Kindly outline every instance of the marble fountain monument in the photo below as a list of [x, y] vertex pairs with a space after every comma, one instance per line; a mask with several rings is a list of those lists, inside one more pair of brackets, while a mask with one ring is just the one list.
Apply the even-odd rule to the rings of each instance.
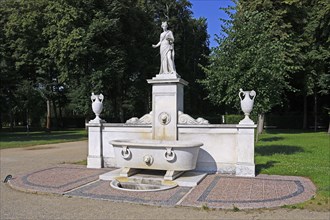
[[[102, 110], [103, 95], [92, 94], [92, 108], [97, 118], [86, 124], [88, 128], [88, 149], [87, 168], [117, 167], [118, 169], [99, 176], [103, 180], [112, 180], [111, 185], [120, 188], [128, 182], [133, 182], [145, 185], [152, 185], [148, 189], [159, 190], [177, 185], [194, 186], [208, 173], [219, 173], [251, 177], [255, 177], [254, 150], [254, 130], [256, 126], [248, 116], [252, 109], [255, 95], [255, 91], [239, 91], [239, 96], [245, 117], [239, 124], [211, 124], [206, 120], [202, 118], [195, 119], [184, 113], [184, 87], [189, 84], [176, 72], [174, 60], [174, 40], [173, 33], [167, 29], [167, 23], [163, 21], [162, 26], [163, 31], [157, 44], [151, 46], [155, 48], [160, 47], [160, 72], [154, 77], [146, 81], [152, 86], [152, 111], [139, 118], [135, 117], [128, 120], [124, 123], [107, 123], [99, 117]], [[136, 178], [142, 170], [155, 170], [164, 173], [161, 180], [147, 180], [143, 178]], [[194, 181], [180, 181], [180, 178], [192, 178]], [[127, 184], [127, 189], [141, 189], [138, 187], [132, 187]], [[167, 180], [167, 186], [162, 187]], [[162, 185], [159, 187], [152, 187], [155, 185]], [[185, 176], [187, 172], [191, 174]]]

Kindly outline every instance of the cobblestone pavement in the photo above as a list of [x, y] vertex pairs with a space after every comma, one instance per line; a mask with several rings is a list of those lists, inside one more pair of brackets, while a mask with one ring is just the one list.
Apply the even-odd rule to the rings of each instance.
[[187, 206], [200, 207], [204, 205], [214, 208], [224, 208], [231, 209], [235, 207], [242, 209], [247, 208], [264, 208], [275, 207], [303, 202], [311, 198], [315, 193], [315, 187], [311, 181], [305, 178], [299, 177], [277, 176], [260, 175], [255, 178], [250, 178], [236, 177], [216, 174], [208, 175], [196, 188], [184, 187], [176, 187], [165, 191], [149, 192], [131, 192], [114, 189], [110, 187], [109, 181], [98, 181], [98, 176], [110, 170], [108, 169], [88, 169], [84, 166], [70, 165], [67, 164], [35, 171], [15, 177], [10, 181], [10, 185], [14, 188], [25, 191], [51, 193], [97, 199], [163, 206]]
[[[271, 209], [248, 209], [252, 208], [281, 206], [285, 204], [292, 204], [309, 199], [315, 192], [315, 188], [310, 180], [300, 177], [292, 177], [260, 175], [255, 178], [241, 178], [216, 174], [207, 176], [196, 188], [178, 187], [161, 192], [135, 193], [115, 190], [110, 187], [108, 181], [98, 181], [98, 175], [109, 171], [111, 169], [87, 169], [83, 166], [63, 163], [78, 161], [87, 157], [87, 142], [74, 142], [76, 143], [56, 144], [28, 148], [0, 150], [1, 180], [10, 173], [13, 177], [9, 184], [0, 183], [0, 201], [1, 211], [0, 219], [263, 219], [329, 219], [329, 212], [313, 212], [306, 210], [293, 210], [281, 208]], [[239, 207], [240, 211], [234, 212], [232, 207]], [[209, 211], [208, 207], [221, 208]]]

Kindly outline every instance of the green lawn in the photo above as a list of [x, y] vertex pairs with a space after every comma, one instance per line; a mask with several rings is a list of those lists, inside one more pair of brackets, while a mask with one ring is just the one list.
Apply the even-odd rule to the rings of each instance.
[[37, 145], [57, 143], [85, 140], [87, 139], [87, 132], [83, 129], [78, 130], [55, 131], [48, 133], [43, 131], [31, 132], [30, 131], [28, 135], [26, 132], [0, 132], [0, 149], [20, 147], [25, 147]]
[[261, 135], [260, 139], [256, 146], [255, 152], [256, 172], [263, 174], [289, 175], [294, 176], [302, 176], [310, 178], [317, 187], [317, 196], [306, 204], [302, 204], [300, 207], [316, 205], [324, 208], [329, 209], [330, 189], [330, 135], [325, 132], [318, 132], [292, 131], [291, 130], [285, 131], [275, 130], [273, 131], [268, 131]]

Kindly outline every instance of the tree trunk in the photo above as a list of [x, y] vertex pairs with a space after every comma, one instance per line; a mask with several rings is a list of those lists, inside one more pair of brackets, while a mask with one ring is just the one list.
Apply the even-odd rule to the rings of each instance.
[[50, 132], [51, 126], [51, 104], [49, 99], [48, 98], [46, 102], [47, 106], [47, 111], [46, 126], [46, 131], [49, 132]]
[[2, 114], [0, 110], [0, 129], [1, 131], [3, 127], [2, 120]]
[[63, 120], [62, 112], [62, 108], [59, 104], [59, 125], [62, 129], [64, 127]]
[[308, 117], [307, 110], [307, 96], [305, 93], [304, 97], [303, 108], [303, 129], [307, 129], [308, 128], [308, 124], [307, 119], [308, 121], [307, 115]]
[[124, 111], [122, 103], [122, 101], [120, 101], [119, 106], [119, 118], [121, 123], [124, 123]]
[[55, 127], [57, 130], [58, 126], [58, 122], [57, 109], [55, 100], [53, 100], [52, 103], [53, 107], [54, 117], [55, 121], [54, 119], [54, 124], [53, 129]]
[[123, 87], [122, 83], [119, 83], [117, 89], [117, 93], [118, 91], [119, 96], [117, 100], [118, 117], [120, 122], [123, 123], [124, 121], [124, 116], [123, 101], [125, 93]]
[[262, 113], [258, 115], [257, 130], [256, 137], [256, 141], [260, 140], [259, 139], [259, 135], [263, 132], [264, 122], [264, 113]]
[[317, 129], [317, 94], [318, 93], [314, 92], [314, 130], [316, 133]]
[[30, 127], [29, 112], [27, 107], [26, 112], [26, 129], [27, 135], [29, 135]]
[[13, 131], [14, 129], [14, 118], [13, 113], [11, 110], [9, 115], [10, 119], [10, 131]]
[[87, 116], [85, 119], [85, 130], [88, 132], [88, 126], [87, 128], [86, 124], [89, 122]]

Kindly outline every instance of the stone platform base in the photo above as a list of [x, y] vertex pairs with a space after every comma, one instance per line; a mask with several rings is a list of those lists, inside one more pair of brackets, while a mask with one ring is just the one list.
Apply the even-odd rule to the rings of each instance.
[[[189, 172], [185, 172], [173, 181], [174, 182], [178, 184], [178, 186], [191, 187], [197, 186], [206, 176], [208, 174], [199, 172], [187, 171]], [[142, 170], [131, 177], [133, 177], [138, 179], [140, 178], [156, 180], [160, 180], [165, 178], [164, 177], [165, 171], [149, 170]], [[100, 180], [102, 180], [111, 181], [120, 176], [121, 174], [122, 169], [117, 169], [104, 174], [103, 174], [99, 176]]]
[[[114, 189], [110, 186], [110, 181], [98, 180], [101, 174], [109, 173], [110, 169], [88, 169], [84, 166], [70, 165], [63, 165], [39, 170], [18, 176], [13, 175], [13, 179], [9, 180], [9, 185], [13, 188], [27, 192], [38, 193], [45, 193], [69, 196], [81, 197], [89, 199], [98, 199], [116, 202], [126, 202], [140, 204], [173, 207], [183, 206], [200, 207], [206, 206], [211, 208], [232, 209], [236, 207], [240, 209], [266, 208], [297, 204], [309, 200], [315, 195], [316, 189], [313, 183], [308, 179], [303, 177], [266, 175], [259, 175], [255, 178], [247, 177], [238, 177], [226, 175], [214, 174], [207, 175], [198, 185], [193, 187], [183, 186], [183, 183], [178, 182], [180, 186], [171, 189], [155, 192], [130, 192]], [[197, 175], [188, 171], [187, 173], [179, 178], [188, 185], [189, 179]], [[142, 174], [146, 176], [153, 174]]]

